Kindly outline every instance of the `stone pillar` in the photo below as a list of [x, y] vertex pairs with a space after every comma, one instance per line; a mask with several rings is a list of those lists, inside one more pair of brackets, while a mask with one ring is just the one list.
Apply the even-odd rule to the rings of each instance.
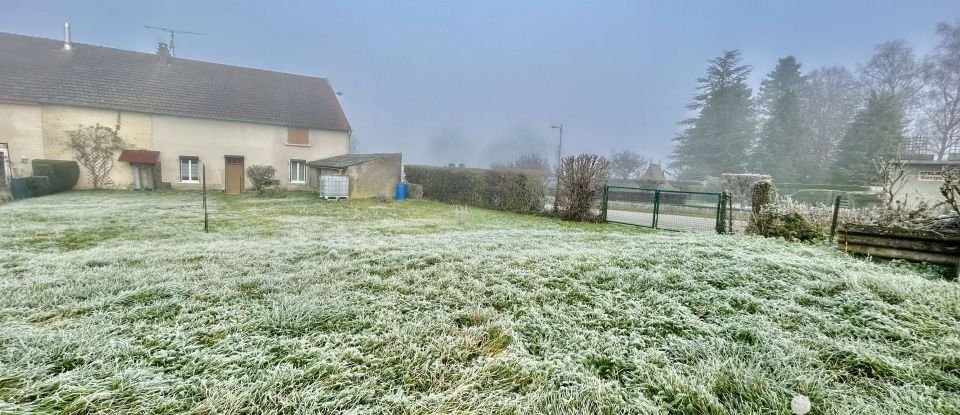
[[132, 167], [133, 167], [134, 189], [137, 190], [142, 190], [141, 179], [141, 175], [140, 166], [137, 164], [133, 164]]

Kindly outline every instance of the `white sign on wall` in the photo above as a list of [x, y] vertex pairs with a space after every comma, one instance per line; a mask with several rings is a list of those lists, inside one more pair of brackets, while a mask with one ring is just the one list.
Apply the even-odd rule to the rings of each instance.
[[943, 181], [943, 171], [919, 171], [919, 181]]

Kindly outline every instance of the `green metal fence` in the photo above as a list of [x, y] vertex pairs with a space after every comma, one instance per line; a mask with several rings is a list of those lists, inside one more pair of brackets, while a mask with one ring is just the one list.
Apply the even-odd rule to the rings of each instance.
[[721, 193], [692, 192], [612, 186], [605, 186], [601, 212], [605, 221], [609, 222], [649, 227], [668, 230], [714, 232], [721, 228], [722, 220], [720, 213], [722, 197]]

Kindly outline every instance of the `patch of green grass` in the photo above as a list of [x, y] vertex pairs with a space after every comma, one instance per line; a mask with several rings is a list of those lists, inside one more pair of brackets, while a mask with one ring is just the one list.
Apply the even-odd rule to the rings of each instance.
[[793, 394], [809, 395], [816, 413], [959, 413], [960, 402], [960, 287], [942, 277], [942, 268], [852, 258], [829, 247], [795, 244], [762, 238], [660, 232], [628, 226], [563, 222], [548, 218], [450, 206], [423, 200], [387, 203], [365, 200], [324, 202], [311, 193], [292, 192], [280, 199], [209, 194], [211, 233], [203, 232], [199, 192], [68, 192], [0, 206], [0, 280], [0, 413], [490, 413], [787, 413]]

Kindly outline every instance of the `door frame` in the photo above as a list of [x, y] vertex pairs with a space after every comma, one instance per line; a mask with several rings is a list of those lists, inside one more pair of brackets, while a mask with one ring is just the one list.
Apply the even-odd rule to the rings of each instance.
[[224, 193], [231, 194], [234, 193], [227, 193], [228, 186], [228, 182], [230, 179], [227, 166], [238, 164], [240, 165], [239, 190], [238, 194], [243, 192], [245, 188], [245, 180], [244, 176], [245, 160], [244, 156], [236, 155], [224, 155]]

